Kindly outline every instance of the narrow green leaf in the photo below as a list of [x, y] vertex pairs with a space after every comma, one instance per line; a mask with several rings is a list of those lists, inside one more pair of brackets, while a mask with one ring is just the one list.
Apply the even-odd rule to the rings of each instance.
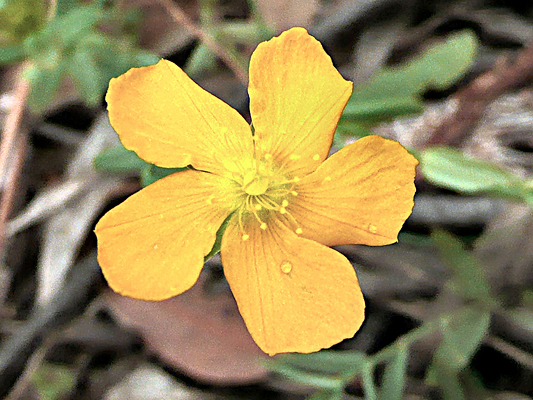
[[362, 368], [361, 373], [362, 384], [364, 395], [366, 400], [377, 400], [378, 397], [376, 387], [374, 382], [372, 365], [370, 363], [366, 363], [364, 367]]
[[523, 329], [528, 332], [529, 336], [533, 334], [533, 310], [523, 307], [519, 307], [514, 309], [506, 311], [506, 315], [507, 315], [517, 324]]
[[97, 62], [91, 54], [83, 49], [78, 49], [73, 54], [71, 59], [67, 61], [70, 75], [73, 80], [80, 95], [86, 104], [91, 107], [98, 105], [102, 99], [105, 88], [105, 79], [102, 75], [101, 71]]
[[140, 171], [147, 163], [137, 156], [135, 152], [128, 150], [122, 146], [118, 146], [104, 151], [95, 158], [94, 163], [96, 168], [103, 171], [118, 172], [125, 172]]
[[101, 17], [101, 11], [99, 8], [92, 5], [86, 5], [73, 8], [66, 14], [53, 20], [46, 29], [53, 34], [53, 36], [66, 45], [78, 39], [78, 38], [81, 33], [90, 29], [94, 26]]
[[56, 13], [57, 17], [60, 17], [66, 14], [74, 8], [78, 6], [79, 4], [79, 0], [58, 0], [57, 3], [57, 9]]
[[467, 156], [459, 150], [448, 147], [433, 147], [425, 150], [420, 153], [421, 170], [425, 178], [432, 183], [442, 187], [464, 193], [470, 194], [482, 192], [488, 192], [498, 194], [504, 194], [520, 197], [521, 187], [522, 183], [520, 178], [512, 173], [494, 164]]
[[20, 45], [15, 45], [4, 47], [0, 47], [0, 64], [7, 64], [17, 62], [23, 59], [26, 55], [24, 47], [21, 43]]
[[433, 361], [441, 367], [451, 371], [457, 372], [466, 367], [469, 363], [480, 344], [487, 334], [490, 324], [490, 312], [470, 307], [459, 313], [441, 318], [441, 330], [443, 338], [434, 355]]
[[467, 72], [474, 62], [478, 46], [477, 38], [473, 32], [466, 30], [451, 35], [444, 41], [429, 48], [419, 56], [407, 63], [397, 67], [388, 67], [377, 73], [370, 81], [355, 88], [342, 117], [373, 123], [380, 122], [386, 117], [391, 117], [420, 111], [423, 105], [421, 95], [429, 89], [436, 89], [441, 90], [447, 88]]
[[432, 233], [431, 237], [444, 260], [453, 269], [453, 276], [450, 282], [463, 297], [467, 299], [477, 299], [489, 304], [492, 301], [490, 293], [490, 286], [482, 270], [475, 257], [469, 252], [465, 248], [463, 244], [459, 239], [447, 232], [441, 230], [437, 230]]
[[269, 39], [271, 37], [265, 37], [257, 23], [253, 21], [240, 22], [239, 20], [234, 20], [220, 25], [220, 31], [221, 39], [227, 38], [235, 42], [252, 45], [256, 44], [261, 41]]
[[307, 398], [307, 400], [342, 400], [343, 398], [343, 390], [338, 390], [336, 391], [319, 391], [314, 393], [311, 397]]
[[188, 169], [187, 167], [181, 168], [164, 168], [156, 166], [152, 164], [146, 163], [146, 165], [140, 170], [141, 174], [141, 180], [142, 186], [148, 186], [156, 181], [174, 173], [182, 171]]
[[429, 373], [435, 378], [434, 384], [438, 385], [442, 390], [442, 396], [444, 400], [466, 400], [462, 386], [459, 380], [457, 371], [452, 371], [440, 365], [435, 364], [431, 364], [429, 368]]
[[35, 113], [42, 113], [55, 97], [62, 78], [62, 70], [59, 68], [53, 69], [49, 69], [34, 67], [26, 75], [31, 84], [31, 92], [29, 98], [28, 104], [31, 110]]
[[277, 362], [274, 360], [266, 363], [267, 366], [271, 371], [283, 376], [286, 379], [305, 385], [314, 387], [323, 391], [331, 392], [343, 390], [344, 384], [343, 380], [337, 377], [311, 372], [305, 371]]
[[364, 365], [367, 359], [367, 355], [363, 352], [351, 351], [326, 351], [328, 350], [315, 353], [305, 354], [299, 354], [295, 353], [287, 354], [277, 357], [275, 361], [294, 368], [304, 369], [310, 371], [327, 374], [338, 374], [343, 373], [349, 370], [352, 375], [355, 375]]
[[194, 77], [206, 72], [212, 70], [216, 67], [216, 57], [210, 49], [205, 44], [201, 43], [196, 46], [189, 58], [185, 67], [185, 70], [187, 74]]
[[408, 362], [408, 356], [409, 354], [408, 347], [404, 345], [400, 345], [396, 352], [387, 364], [384, 371], [383, 380], [381, 387], [379, 399], [382, 400], [400, 400], [402, 399], [405, 383], [406, 373]]

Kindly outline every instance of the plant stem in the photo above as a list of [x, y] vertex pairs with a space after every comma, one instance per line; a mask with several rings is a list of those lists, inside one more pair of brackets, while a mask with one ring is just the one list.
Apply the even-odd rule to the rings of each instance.
[[173, 18], [177, 22], [181, 24], [202, 42], [219, 58], [229, 67], [244, 86], [248, 86], [248, 74], [238, 61], [236, 57], [227, 49], [222, 46], [208, 33], [192, 21], [180, 7], [171, 0], [159, 0], [159, 2]]

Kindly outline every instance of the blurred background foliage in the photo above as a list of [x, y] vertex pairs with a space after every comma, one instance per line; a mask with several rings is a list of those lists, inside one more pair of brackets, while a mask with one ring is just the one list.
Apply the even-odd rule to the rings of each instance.
[[[531, 82], [533, 78], [533, 7], [493, 2], [370, 1], [150, 0], [0, 0], [0, 63], [4, 80], [0, 101], [3, 132], [0, 155], [0, 238], [0, 396], [10, 399], [156, 399], [382, 399], [529, 399], [533, 394], [533, 293], [532, 289], [533, 121]], [[355, 266], [368, 304], [367, 320], [355, 338], [315, 354], [289, 354], [267, 359], [248, 337], [225, 281], [215, 246], [199, 283], [186, 294], [162, 303], [147, 303], [123, 298], [106, 290], [95, 259], [95, 241], [91, 231], [98, 216], [131, 193], [178, 170], [150, 165], [120, 145], [106, 118], [104, 96], [109, 80], [134, 67], [153, 64], [163, 56], [179, 64], [195, 81], [239, 110], [247, 119], [246, 73], [250, 52], [259, 43], [293, 25], [303, 25], [323, 43], [344, 76], [354, 81], [354, 92], [339, 123], [333, 146], [335, 150], [365, 135], [379, 134], [399, 141], [419, 159], [416, 206], [396, 245], [379, 248], [343, 245], [339, 248]], [[18, 106], [27, 107], [27, 119], [14, 118]], [[27, 95], [16, 90], [21, 82], [28, 87]], [[7, 202], [9, 193], [18, 201]]]

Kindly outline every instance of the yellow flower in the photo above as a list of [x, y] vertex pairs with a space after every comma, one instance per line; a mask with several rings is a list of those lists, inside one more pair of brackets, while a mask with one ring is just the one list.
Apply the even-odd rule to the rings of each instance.
[[166, 177], [143, 189], [106, 214], [96, 226], [100, 265], [110, 286], [122, 295], [145, 300], [163, 300], [182, 293], [194, 285], [223, 221], [229, 219], [221, 242], [221, 256], [225, 274], [250, 333], [261, 349], [271, 355], [283, 352], [313, 352], [353, 336], [364, 320], [364, 301], [353, 267], [345, 257], [327, 246], [347, 244], [385, 245], [397, 241], [397, 234], [413, 207], [415, 159], [399, 143], [376, 136], [364, 137], [327, 158], [338, 120], [351, 93], [352, 84], [341, 77], [320, 44], [302, 28], [293, 28], [258, 46], [251, 58], [249, 92], [254, 134], [247, 122], [231, 107], [199, 87], [176, 64], [163, 60], [153, 66], [134, 69], [111, 81], [107, 96], [110, 120], [125, 147], [134, 151], [144, 160], [162, 167], [194, 167]]

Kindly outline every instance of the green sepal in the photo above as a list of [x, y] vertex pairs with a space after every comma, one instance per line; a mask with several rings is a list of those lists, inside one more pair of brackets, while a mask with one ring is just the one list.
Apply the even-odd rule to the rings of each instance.
[[204, 258], [204, 262], [208, 260], [219, 252], [221, 248], [222, 238], [229, 222], [232, 217], [233, 217], [233, 213], [232, 213], [224, 220], [221, 226], [218, 230], [216, 235], [216, 239], [214, 244], [211, 250]]

